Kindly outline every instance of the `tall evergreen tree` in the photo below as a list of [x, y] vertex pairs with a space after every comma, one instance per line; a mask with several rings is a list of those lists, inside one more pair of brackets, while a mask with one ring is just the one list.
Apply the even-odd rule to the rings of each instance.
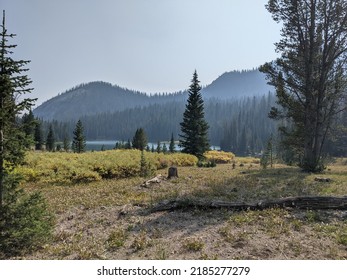
[[197, 73], [195, 70], [190, 87], [188, 91], [188, 98], [184, 114], [183, 115], [183, 122], [180, 123], [181, 129], [182, 134], [180, 134], [180, 145], [183, 149], [182, 148], [182, 152], [191, 154], [195, 155], [200, 158], [202, 158], [204, 153], [209, 149], [209, 142], [207, 136], [209, 127], [207, 123], [204, 118], [204, 103], [200, 92], [201, 88]]
[[22, 123], [24, 132], [27, 139], [27, 142], [26, 147], [29, 148], [34, 144], [34, 137], [36, 122], [32, 111], [30, 108], [29, 113], [25, 113], [22, 118]]
[[34, 135], [35, 150], [42, 150], [43, 144], [44, 144], [43, 141], [41, 122], [38, 120], [36, 120]]
[[85, 152], [86, 142], [84, 134], [84, 129], [81, 120], [78, 120], [78, 123], [77, 121], [75, 129], [73, 132], [73, 137], [72, 148], [73, 152], [77, 153], [81, 153]]
[[323, 151], [333, 120], [341, 109], [341, 102], [346, 93], [347, 77], [346, 65], [347, 61], [347, 0], [312, 0], [308, 1], [298, 0], [293, 1], [283, 0], [268, 0], [267, 9], [272, 15], [274, 20], [283, 26], [281, 31], [282, 39], [276, 45], [276, 50], [282, 55], [274, 62], [268, 63], [261, 67], [261, 71], [265, 72], [270, 84], [275, 85], [278, 102], [281, 108], [273, 108], [270, 113], [270, 117], [277, 119], [284, 119], [291, 123], [291, 130], [285, 127], [281, 130], [286, 139], [288, 144], [299, 150], [302, 155], [300, 165], [304, 171], [313, 172], [320, 172], [324, 167], [323, 162], [324, 156]]
[[52, 125], [50, 125], [46, 140], [46, 150], [49, 151], [54, 151], [55, 147], [55, 139]]
[[19, 178], [12, 172], [15, 167], [23, 161], [26, 143], [25, 133], [16, 118], [25, 110], [29, 110], [33, 104], [34, 99], [26, 98], [22, 98], [23, 94], [30, 93], [32, 89], [29, 87], [31, 80], [23, 73], [28, 70], [24, 67], [30, 62], [22, 60], [16, 61], [11, 56], [12, 50], [16, 45], [11, 45], [8, 41], [9, 38], [13, 38], [15, 34], [8, 34], [5, 25], [5, 11], [3, 11], [3, 18], [0, 33], [0, 259], [9, 257], [20, 254], [22, 251], [32, 249], [46, 240], [51, 231], [51, 221], [47, 212], [43, 199], [39, 193], [25, 194], [19, 185]]
[[146, 148], [147, 144], [147, 137], [143, 128], [138, 128], [135, 133], [134, 138], [133, 136], [132, 146], [135, 150], [136, 149], [143, 151]]

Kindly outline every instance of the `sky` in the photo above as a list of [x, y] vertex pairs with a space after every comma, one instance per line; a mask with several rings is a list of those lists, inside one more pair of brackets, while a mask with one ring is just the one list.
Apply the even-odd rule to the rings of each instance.
[[272, 20], [271, 16], [265, 8], [266, 0], [0, 0], [0, 9], [6, 11], [6, 27], [9, 32], [17, 35], [11, 42], [17, 45], [12, 56], [16, 59], [30, 60], [28, 76], [32, 79], [34, 89], [29, 97], [38, 98], [37, 105], [79, 84], [94, 81], [103, 81], [147, 93], [174, 92], [188, 88], [194, 71], [196, 70], [202, 85], [207, 85], [227, 71], [252, 69], [278, 57], [274, 45], [280, 38], [280, 27]]

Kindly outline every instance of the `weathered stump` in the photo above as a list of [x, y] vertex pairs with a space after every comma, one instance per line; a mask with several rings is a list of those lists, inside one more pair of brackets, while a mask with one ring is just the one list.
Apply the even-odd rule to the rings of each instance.
[[177, 179], [178, 175], [178, 171], [177, 167], [173, 166], [169, 168], [168, 171], [168, 179], [170, 179], [174, 177], [174, 178], [176, 177]]

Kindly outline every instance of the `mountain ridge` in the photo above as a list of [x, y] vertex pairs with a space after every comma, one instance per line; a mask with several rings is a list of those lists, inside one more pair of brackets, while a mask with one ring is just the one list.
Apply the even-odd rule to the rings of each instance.
[[[166, 94], [150, 94], [118, 86], [107, 82], [99, 81], [88, 82], [76, 86], [44, 102], [33, 110], [35, 116], [41, 119], [48, 120], [57, 120], [61, 121], [74, 120], [84, 116], [121, 111], [126, 109], [147, 106], [153, 104], [161, 104], [173, 101], [186, 101], [187, 90]], [[257, 70], [248, 70], [244, 71], [233, 71], [224, 73], [207, 86], [203, 87], [202, 92], [204, 98], [214, 98], [223, 100], [251, 96], [258, 96], [271, 91], [271, 87], [266, 83], [265, 76]]]

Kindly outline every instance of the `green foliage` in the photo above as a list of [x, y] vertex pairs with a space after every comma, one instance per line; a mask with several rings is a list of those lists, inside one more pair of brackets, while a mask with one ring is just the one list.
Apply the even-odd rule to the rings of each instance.
[[52, 125], [51, 127], [50, 125], [49, 130], [46, 140], [46, 150], [49, 151], [54, 151], [55, 147], [55, 140]]
[[63, 148], [65, 152], [68, 152], [70, 149], [70, 142], [67, 136], [65, 134], [63, 141]]
[[182, 152], [194, 155], [199, 158], [203, 158], [203, 154], [209, 149], [209, 142], [207, 138], [208, 129], [209, 127], [207, 123], [204, 118], [204, 102], [200, 93], [201, 87], [199, 83], [197, 72], [195, 70], [193, 77], [192, 82], [188, 91], [189, 94], [187, 102], [185, 111], [183, 115], [183, 122], [180, 123], [181, 129], [182, 134], [180, 134], [181, 139], [180, 144], [182, 148]]
[[0, 259], [12, 257], [27, 252], [37, 249], [44, 243], [49, 241], [53, 230], [53, 219], [48, 210], [44, 198], [37, 192], [30, 194], [25, 194], [23, 190], [18, 188], [19, 178], [13, 175], [6, 175], [4, 183], [6, 190], [3, 203], [0, 207]]
[[169, 146], [169, 151], [170, 153], [174, 153], [175, 152], [175, 148], [174, 137], [173, 133], [172, 133]]
[[128, 237], [127, 233], [126, 231], [122, 229], [117, 229], [119, 230], [115, 230], [110, 233], [106, 241], [107, 248], [110, 250], [115, 250], [119, 248], [123, 247]]
[[43, 144], [43, 140], [41, 122], [37, 120], [35, 127], [34, 135], [35, 149], [36, 150], [42, 150]]
[[143, 158], [141, 159], [141, 151], [124, 149], [126, 150], [112, 150], [82, 153], [81, 154], [73, 153], [40, 153], [30, 152], [26, 155], [24, 164], [16, 168], [16, 172], [22, 175], [26, 181], [47, 182], [51, 183], [56, 182], [64, 183], [85, 182], [98, 181], [103, 179], [122, 178], [134, 177], [143, 175], [150, 176], [155, 170], [165, 168], [172, 165], [179, 166], [194, 166], [197, 162], [197, 158], [191, 155], [179, 153], [170, 154], [156, 153], [149, 153], [143, 150]]
[[22, 118], [22, 124], [23, 130], [25, 134], [27, 143], [26, 144], [26, 148], [30, 148], [35, 142], [34, 141], [34, 135], [36, 123], [32, 110], [29, 110], [29, 113], [25, 113]]
[[147, 144], [147, 137], [143, 128], [138, 128], [135, 133], [135, 134], [133, 138], [132, 144], [132, 148], [137, 149], [142, 151], [146, 148]]
[[197, 166], [200, 167], [210, 168], [211, 167], [216, 167], [216, 162], [213, 160], [204, 161], [206, 160], [200, 160], [199, 162], [198, 160]]
[[10, 57], [12, 53], [11, 49], [16, 46], [8, 44], [8, 38], [14, 37], [13, 33], [8, 35], [5, 26], [5, 12], [3, 12], [3, 21], [1, 26], [0, 43], [0, 258], [5, 258], [15, 256], [22, 252], [34, 249], [47, 240], [50, 235], [52, 227], [51, 220], [43, 200], [39, 193], [34, 193], [29, 195], [19, 188], [19, 178], [13, 172], [14, 168], [23, 161], [25, 150], [30, 144], [27, 137], [31, 137], [32, 130], [32, 117], [25, 117], [25, 121], [23, 125], [18, 124], [18, 116], [26, 110], [30, 110], [34, 100], [32, 99], [25, 99], [20, 95], [31, 92], [29, 86], [31, 81], [23, 72], [28, 71], [24, 67], [29, 61], [16, 61]]
[[187, 238], [183, 243], [183, 247], [189, 251], [201, 251], [204, 247], [205, 245], [201, 239], [195, 238]]
[[320, 172], [324, 170], [323, 160], [325, 156], [323, 152], [328, 137], [336, 117], [345, 106], [346, 90], [346, 73], [345, 68], [346, 62], [347, 34], [347, 1], [341, 0], [302, 1], [269, 0], [266, 8], [271, 13], [274, 20], [282, 25], [281, 34], [282, 38], [276, 45], [276, 49], [281, 55], [278, 59], [262, 66], [260, 70], [265, 73], [270, 84], [276, 87], [277, 104], [281, 107], [273, 107], [269, 114], [270, 118], [283, 121], [282, 133], [288, 146], [293, 150], [302, 155], [298, 163], [305, 172]]
[[156, 150], [157, 153], [161, 153], [162, 152], [160, 140], [159, 142], [158, 140]]
[[266, 149], [263, 154], [260, 160], [260, 165], [261, 165], [263, 169], [266, 169], [269, 164], [272, 169], [273, 165], [273, 153], [274, 155], [273, 146], [273, 138], [272, 135], [268, 141]]
[[152, 175], [153, 175], [154, 171], [151, 166], [150, 162], [147, 162], [144, 153], [143, 149], [141, 152], [140, 169], [140, 176], [143, 177], [148, 177]]
[[81, 120], [77, 120], [79, 121], [76, 123], [75, 131], [74, 129], [73, 136], [72, 148], [73, 152], [77, 153], [81, 153], [85, 152], [85, 147], [86, 145], [84, 133], [84, 129]]

